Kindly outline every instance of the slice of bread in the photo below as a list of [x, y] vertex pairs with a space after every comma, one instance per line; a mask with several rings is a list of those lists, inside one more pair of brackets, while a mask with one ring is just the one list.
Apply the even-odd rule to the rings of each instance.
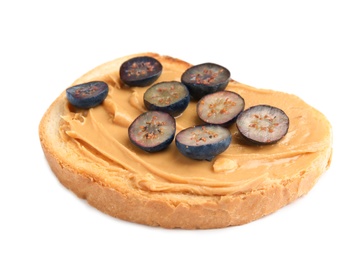
[[[212, 161], [194, 161], [181, 155], [172, 143], [167, 150], [154, 154], [149, 154], [133, 146], [126, 138], [127, 128], [135, 116], [145, 111], [141, 95], [147, 87], [128, 87], [121, 83], [118, 70], [123, 62], [133, 57], [146, 55], [156, 58], [163, 66], [163, 73], [156, 82], [175, 80], [180, 81], [181, 74], [192, 65], [179, 59], [152, 53], [141, 53], [120, 58], [101, 65], [90, 71], [75, 81], [72, 85], [98, 80], [106, 81], [110, 88], [108, 96], [102, 105], [84, 112], [75, 110], [68, 103], [65, 91], [53, 102], [44, 115], [39, 126], [39, 136], [45, 156], [52, 170], [62, 184], [88, 203], [106, 214], [128, 221], [167, 228], [199, 229], [218, 228], [243, 224], [253, 221], [278, 210], [308, 192], [330, 165], [332, 152], [332, 130], [330, 124], [324, 115], [294, 95], [268, 90], [260, 90], [231, 80], [227, 89], [239, 93], [245, 100], [245, 107], [261, 103], [277, 106], [289, 114], [290, 126], [287, 135], [276, 144], [261, 146], [252, 146], [242, 142], [234, 126], [230, 127], [233, 137], [232, 143], [228, 149]], [[201, 123], [190, 109], [196, 105], [192, 100], [188, 110], [175, 120], [179, 122], [177, 132], [182, 128]], [[96, 117], [104, 117], [103, 121], [96, 123]]]

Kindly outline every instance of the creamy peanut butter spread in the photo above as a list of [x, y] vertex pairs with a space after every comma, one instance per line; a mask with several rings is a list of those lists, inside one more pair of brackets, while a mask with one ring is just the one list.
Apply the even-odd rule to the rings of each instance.
[[[113, 176], [127, 176], [135, 187], [145, 191], [178, 192], [205, 195], [223, 195], [245, 193], [255, 189], [261, 189], [269, 185], [301, 175], [315, 167], [320, 167], [325, 170], [328, 165], [316, 165], [322, 161], [319, 156], [328, 156], [330, 161], [332, 136], [330, 124], [323, 114], [316, 110], [294, 95], [268, 90], [257, 89], [231, 80], [226, 89], [240, 94], [245, 99], [245, 108], [255, 105], [264, 104], [275, 106], [283, 110], [288, 115], [290, 122], [288, 133], [277, 143], [272, 145], [256, 146], [247, 145], [242, 142], [235, 125], [229, 128], [232, 134], [232, 143], [227, 150], [210, 161], [197, 161], [184, 157], [177, 149], [174, 141], [166, 150], [155, 153], [148, 153], [141, 150], [131, 144], [128, 135], [128, 127], [137, 116], [146, 111], [143, 102], [143, 95], [148, 87], [128, 87], [120, 83], [118, 70], [113, 69], [106, 75], [95, 75], [89, 80], [103, 80], [109, 85], [109, 94], [101, 106], [87, 110], [76, 110], [67, 103], [60, 132], [64, 142], [75, 142], [78, 148], [82, 158], [112, 172]], [[181, 116], [176, 118], [177, 132], [191, 126], [202, 124], [196, 113], [196, 102], [191, 101], [188, 107]], [[154, 84], [163, 81], [180, 80], [183, 70], [167, 70], [166, 65], [160, 77]], [[106, 183], [106, 177], [101, 182]]]

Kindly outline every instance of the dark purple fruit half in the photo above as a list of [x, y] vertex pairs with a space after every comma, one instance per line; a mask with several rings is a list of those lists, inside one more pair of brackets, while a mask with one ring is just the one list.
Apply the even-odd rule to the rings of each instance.
[[210, 94], [206, 95], [199, 100], [197, 104], [197, 113], [201, 120], [209, 124], [213, 124], [220, 125], [225, 127], [229, 126], [235, 122], [238, 115], [243, 111], [245, 103], [243, 98], [238, 94], [234, 92], [230, 91], [220, 91]]
[[271, 144], [275, 143], [285, 136], [288, 130], [289, 126], [289, 119], [285, 112], [279, 108], [267, 105], [258, 105], [249, 108], [243, 111], [238, 117], [236, 121], [236, 125], [241, 135], [247, 140], [256, 144]]
[[188, 91], [185, 85], [180, 82], [176, 81], [170, 81], [166, 82], [161, 82], [154, 85], [149, 88], [144, 94], [144, 104], [147, 109], [153, 111], [155, 110], [158, 111], [166, 112], [175, 117], [181, 115], [187, 107], [190, 101], [190, 96]]
[[196, 65], [189, 68], [182, 74], [181, 81], [184, 84], [188, 87], [190, 94], [195, 100], [198, 100], [207, 94], [213, 93], [215, 92], [224, 90], [228, 84], [230, 77], [230, 71], [224, 67], [217, 64], [211, 63], [205, 63]]
[[150, 85], [158, 79], [161, 74], [163, 69], [162, 65], [159, 61], [152, 57], [148, 56], [142, 56], [138, 57], [135, 57], [128, 60], [123, 63], [120, 67], [120, 78], [123, 82], [129, 86], [139, 86], [141, 87]]
[[189, 158], [197, 160], [204, 160], [211, 161], [214, 157], [223, 152], [229, 147], [232, 138], [229, 130], [221, 126], [215, 125], [202, 125], [188, 128], [181, 131], [176, 135], [175, 142], [178, 149], [183, 155]]
[[166, 148], [170, 145], [174, 138], [176, 129], [176, 124], [175, 120], [172, 116], [167, 113], [159, 111], [150, 111], [142, 114], [135, 119], [130, 126], [128, 130], [128, 134], [131, 142], [136, 146], [145, 151], [150, 152], [157, 152], [162, 150]]
[[108, 94], [109, 89], [107, 83], [100, 81], [93, 81], [73, 86], [66, 89], [66, 95], [69, 102], [74, 106], [79, 108], [86, 109], [97, 106], [102, 103]]

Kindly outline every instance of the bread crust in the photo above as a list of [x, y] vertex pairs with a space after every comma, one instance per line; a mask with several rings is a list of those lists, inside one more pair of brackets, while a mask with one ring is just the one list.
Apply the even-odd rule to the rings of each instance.
[[[67, 142], [63, 142], [59, 134], [60, 116], [66, 103], [63, 92], [52, 104], [45, 113], [39, 125], [39, 137], [46, 158], [52, 170], [60, 182], [80, 198], [87, 200], [89, 204], [103, 212], [114, 217], [128, 221], [151, 226], [160, 226], [166, 228], [201, 229], [220, 228], [248, 223], [274, 212], [310, 191], [321, 175], [330, 166], [332, 150], [330, 146], [321, 152], [317, 158], [307, 169], [297, 176], [274, 184], [263, 190], [255, 190], [247, 193], [218, 196], [204, 196], [188, 194], [156, 193], [135, 189], [124, 180], [124, 185], [113, 187], [91, 177], [86, 171], [86, 167], [77, 165], [72, 153], [74, 148]], [[166, 56], [161, 56], [162, 66], [180, 66], [189, 67], [188, 63]], [[86, 74], [73, 84], [87, 80], [87, 77], [96, 73], [106, 73], [107, 67], [115, 65], [111, 63], [102, 65]], [[145, 53], [153, 57], [160, 58], [159, 54]], [[129, 56], [121, 59], [126, 60]]]

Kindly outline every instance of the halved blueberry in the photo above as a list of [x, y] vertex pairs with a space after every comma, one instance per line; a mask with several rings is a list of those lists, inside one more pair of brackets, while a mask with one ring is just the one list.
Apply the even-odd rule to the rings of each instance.
[[243, 111], [245, 103], [243, 98], [238, 94], [234, 92], [230, 91], [221, 91], [206, 95], [199, 100], [197, 104], [197, 112], [200, 119], [206, 123], [220, 125], [225, 127], [229, 126], [235, 122], [238, 115]]
[[271, 144], [275, 143], [285, 136], [288, 130], [289, 126], [289, 119], [285, 112], [279, 108], [267, 105], [257, 105], [247, 109], [240, 114], [237, 119], [236, 122], [237, 127], [241, 135], [247, 140], [252, 142], [256, 144]]
[[197, 100], [208, 94], [223, 90], [226, 88], [230, 79], [230, 71], [224, 67], [217, 64], [211, 63], [205, 63], [196, 65], [189, 68], [182, 74], [181, 81], [184, 84], [188, 87], [190, 94], [195, 100]]
[[192, 159], [199, 160], [204, 160], [211, 161], [214, 157], [223, 152], [229, 147], [232, 138], [229, 130], [221, 126], [215, 125], [202, 125], [188, 128], [181, 131], [176, 135], [175, 142], [178, 149], [183, 155]]
[[161, 82], [154, 85], [148, 89], [144, 94], [144, 103], [145, 107], [149, 110], [154, 110], [166, 112], [175, 117], [180, 115], [187, 107], [190, 101], [189, 93], [185, 85], [180, 82], [176, 81], [170, 81], [166, 82]]
[[69, 102], [74, 106], [79, 108], [86, 109], [97, 106], [102, 103], [108, 94], [109, 89], [107, 83], [100, 81], [93, 81], [73, 86], [66, 89], [66, 95]]
[[135, 119], [130, 126], [128, 130], [128, 134], [131, 142], [136, 146], [145, 151], [150, 152], [157, 152], [162, 150], [169, 146], [173, 140], [175, 135], [176, 128], [176, 124], [175, 120], [172, 116], [167, 113], [159, 111], [149, 111], [142, 114]]
[[159, 61], [152, 57], [148, 56], [141, 56], [139, 57], [135, 57], [128, 60], [123, 63], [120, 67], [120, 79], [126, 84], [130, 86], [139, 86], [141, 87], [150, 85], [158, 79], [161, 74], [163, 69], [162, 65]]

